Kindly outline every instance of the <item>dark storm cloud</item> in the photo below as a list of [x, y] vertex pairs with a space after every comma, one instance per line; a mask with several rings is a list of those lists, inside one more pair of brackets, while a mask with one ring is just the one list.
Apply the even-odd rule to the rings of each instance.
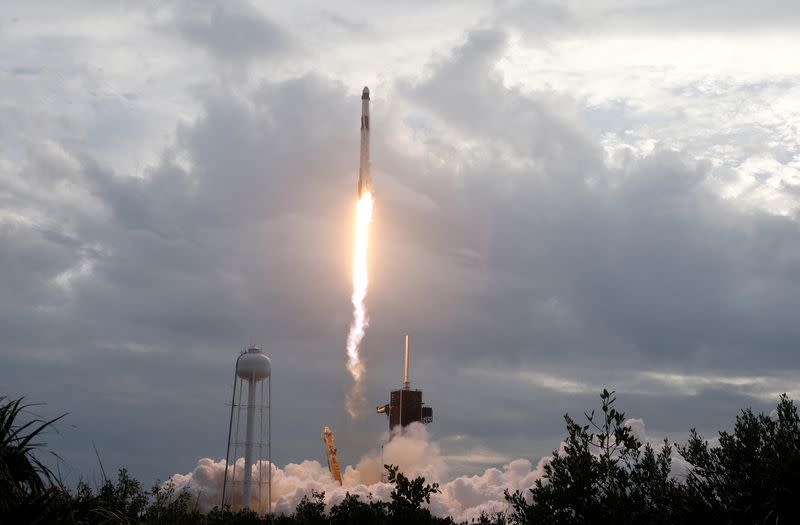
[[[415, 378], [441, 416], [441, 433], [470, 433], [502, 445], [558, 436], [561, 411], [577, 412], [591, 405], [591, 393], [563, 391], [538, 379], [498, 381], [469, 371], [557, 370], [560, 376], [604, 385], [617, 374], [652, 368], [701, 373], [712, 368], [737, 373], [797, 369], [791, 346], [800, 334], [792, 315], [799, 304], [800, 239], [792, 219], [743, 212], [708, 189], [709, 165], [660, 148], [647, 158], [623, 158], [612, 168], [573, 102], [549, 91], [527, 94], [506, 87], [493, 67], [508, 45], [503, 31], [476, 31], [447, 57], [433, 62], [424, 76], [397, 82], [393, 101], [376, 94], [373, 107], [376, 202], [369, 304], [372, 322], [365, 342], [370, 400], [383, 401], [388, 385], [398, 384], [400, 338], [406, 330], [415, 335]], [[2, 376], [4, 392], [32, 393], [57, 409], [75, 412], [84, 444], [95, 438], [101, 449], [114, 447], [118, 467], [141, 454], [152, 454], [135, 472], [147, 479], [186, 470], [198, 456], [221, 455], [225, 434], [225, 400], [236, 350], [252, 338], [273, 356], [277, 461], [299, 460], [317, 452], [320, 426], [340, 423], [346, 462], [374, 444], [385, 422], [378, 417], [348, 427], [342, 414], [344, 343], [350, 311], [348, 281], [360, 90], [311, 75], [261, 86], [247, 96], [221, 90], [206, 97], [201, 118], [178, 129], [176, 142], [165, 146], [162, 161], [139, 177], [126, 177], [84, 152], [31, 150], [20, 173], [5, 179], [0, 247], [4, 360], [19, 373]], [[237, 26], [226, 11], [197, 34], [212, 44]], [[709, 411], [741, 402], [700, 391], [692, 403]], [[680, 395], [662, 406], [674, 411], [687, 401]], [[164, 439], [163, 446], [141, 450], [146, 440]], [[642, 395], [630, 393], [634, 406], [648, 406]], [[663, 417], [656, 428], [685, 424]], [[42, 218], [36, 224], [18, 220], [14, 214]], [[530, 454], [547, 453], [558, 444], [553, 442]]]
[[[344, 119], [344, 111], [323, 107], [328, 88], [313, 78], [266, 88], [249, 103], [234, 98], [209, 100], [204, 117], [193, 127], [180, 132], [180, 146], [194, 167], [187, 173], [168, 159], [145, 179], [120, 179], [96, 166], [90, 168], [97, 193], [110, 207], [119, 226], [127, 235], [104, 239], [115, 247], [113, 256], [98, 262], [96, 273], [113, 286], [118, 282], [147, 285], [151, 292], [165, 297], [146, 309], [148, 322], [157, 319], [186, 333], [207, 328], [212, 317], [229, 321], [231, 330], [245, 331], [246, 322], [234, 320], [273, 291], [281, 297], [281, 307], [268, 312], [258, 307], [259, 315], [283, 317], [291, 304], [290, 297], [304, 297], [307, 290], [293, 290], [290, 286], [300, 284], [306, 275], [290, 271], [289, 264], [300, 270], [304, 262], [291, 252], [317, 243], [330, 227], [323, 223], [320, 230], [314, 229], [316, 222], [337, 211], [336, 184], [321, 184], [318, 177], [325, 174], [319, 158], [325, 158], [332, 173], [343, 173], [346, 157], [336, 141], [325, 141], [333, 135], [333, 124]], [[313, 110], [330, 118], [328, 125], [312, 130], [312, 120], [292, 123], [288, 114], [289, 100], [306, 100]], [[283, 325], [286, 334], [301, 330], [303, 322], [299, 317]], [[299, 144], [307, 145], [321, 157], [301, 155]], [[143, 258], [155, 262], [150, 270], [136, 271]], [[275, 249], [265, 248], [260, 242], [273, 240]], [[306, 228], [293, 215], [309, 218]], [[321, 254], [330, 253], [329, 247], [320, 243]], [[143, 302], [154, 299], [148, 294], [142, 294]], [[236, 336], [224, 329], [219, 336]], [[176, 309], [173, 302], [190, 307]], [[304, 201], [298, 193], [308, 195]]]
[[[789, 314], [797, 307], [795, 280], [800, 254], [796, 229], [789, 219], [761, 214], [744, 214], [709, 189], [710, 166], [663, 149], [642, 160], [628, 159], [619, 169], [605, 167], [600, 149], [583, 126], [563, 110], [556, 116], [549, 92], [528, 97], [503, 87], [491, 68], [503, 49], [503, 35], [484, 31], [475, 34], [447, 61], [435, 67], [429, 78], [404, 91], [411, 101], [433, 118], [457, 127], [455, 140], [481, 144], [479, 155], [465, 147], [465, 156], [439, 169], [421, 165], [416, 172], [426, 174], [408, 181], [437, 202], [436, 212], [413, 221], [414, 237], [451, 254], [483, 250], [486, 291], [459, 301], [482, 313], [482, 321], [471, 318], [462, 328], [481, 326], [477, 355], [491, 333], [494, 359], [544, 357], [557, 348], [570, 354], [591, 345], [596, 350], [584, 359], [644, 359], [652, 363], [733, 368], [739, 366], [773, 370], [793, 365], [791, 346], [800, 334]], [[556, 334], [547, 317], [548, 303], [568, 327], [567, 334]], [[492, 144], [511, 146], [522, 167], [510, 167], [503, 151]], [[426, 226], [441, 218], [448, 222], [446, 229]], [[446, 176], [433, 170], [447, 171], [457, 165], [458, 176]], [[541, 347], [543, 341], [552, 341], [556, 348]], [[746, 350], [761, 341], [758, 352]], [[465, 345], [455, 345], [463, 357]]]
[[[354, 120], [347, 104], [358, 106], [358, 93], [347, 96], [341, 86], [312, 76], [262, 88], [246, 101], [224, 92], [208, 100], [202, 119], [178, 132], [179, 140], [165, 155], [162, 163], [142, 178], [121, 176], [84, 155], [47, 158], [33, 150], [22, 172], [49, 179], [29, 185], [6, 200], [10, 209], [23, 203], [46, 215], [55, 231], [15, 222], [3, 225], [3, 258], [9, 261], [3, 282], [6, 292], [4, 325], [14, 337], [4, 337], [4, 352], [22, 376], [3, 378], [3, 391], [29, 393], [52, 404], [55, 410], [81, 406], [103, 412], [110, 406], [132, 411], [130, 424], [154, 431], [161, 424], [170, 436], [171, 410], [149, 396], [121, 395], [122, 385], [144, 389], [158, 398], [200, 396], [181, 416], [224, 429], [224, 398], [217, 390], [229, 388], [229, 371], [238, 348], [249, 340], [265, 344], [272, 356], [283, 400], [275, 410], [285, 432], [305, 436], [306, 444], [275, 449], [285, 460], [298, 460], [315, 447], [320, 423], [335, 424], [336, 418], [304, 417], [322, 410], [331, 415], [341, 412], [341, 392], [345, 379], [343, 344], [348, 320], [347, 247], [353, 190], [351, 152], [357, 150], [357, 133], [342, 133]], [[137, 467], [147, 478], [168, 476], [202, 455], [215, 454], [225, 437], [210, 429], [176, 461], [160, 456]], [[55, 180], [81, 188], [80, 195], [99, 209], [93, 216], [47, 196]], [[81, 436], [95, 435], [98, 443], [115, 441], [105, 418], [79, 420], [90, 428], [81, 429]], [[58, 277], [85, 261], [90, 265], [85, 275], [76, 273], [66, 286], [58, 286]], [[52, 377], [85, 377], [71, 397], [59, 396], [58, 390], [76, 388]], [[188, 171], [178, 166], [169, 151], [179, 151], [193, 165]], [[287, 385], [301, 385], [314, 382], [315, 393], [286, 390]], [[298, 102], [311, 112], [302, 116], [291, 110]], [[130, 402], [147, 405], [151, 411], [130, 409]], [[162, 471], [147, 470], [160, 463]], [[91, 374], [83, 365], [92, 362]]]

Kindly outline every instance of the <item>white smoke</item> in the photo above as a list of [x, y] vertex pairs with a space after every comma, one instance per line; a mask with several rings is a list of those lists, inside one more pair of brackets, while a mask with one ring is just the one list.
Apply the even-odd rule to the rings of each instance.
[[[523, 490], [533, 486], [534, 480], [541, 476], [544, 460], [534, 469], [529, 460], [521, 459], [510, 462], [501, 469], [491, 468], [478, 476], [461, 476], [443, 483], [446, 473], [446, 466], [438, 444], [430, 440], [424, 425], [414, 423], [401, 431], [396, 431], [384, 445], [383, 450], [363, 457], [355, 466], [347, 466], [343, 473], [343, 483], [340, 487], [331, 477], [327, 468], [318, 461], [308, 460], [298, 464], [289, 464], [282, 468], [272, 466], [272, 501], [274, 513], [291, 514], [304, 495], [310, 495], [312, 491], [325, 492], [327, 509], [342, 501], [346, 493], [357, 494], [365, 501], [370, 494], [377, 500], [388, 500], [394, 486], [382, 480], [385, 474], [384, 464], [394, 464], [408, 477], [424, 476], [427, 483], [439, 482], [441, 493], [432, 496], [430, 510], [438, 516], [451, 516], [457, 521], [476, 519], [482, 512], [503, 512], [507, 507], [503, 494], [504, 489]], [[166, 482], [175, 484], [176, 491], [187, 489], [197, 501], [199, 510], [206, 512], [221, 502], [225, 461], [203, 458], [191, 473], [175, 474]], [[234, 509], [241, 507], [241, 483], [235, 483], [226, 489], [232, 493], [232, 505]], [[250, 507], [266, 509], [267, 495], [263, 488], [260, 503], [255, 488]], [[236, 481], [241, 481], [244, 462], [240, 457], [236, 466]], [[263, 477], [267, 476], [269, 464], [263, 461]], [[253, 465], [253, 479], [257, 479], [259, 465]], [[228, 467], [233, 472], [233, 464]]]
[[[395, 464], [409, 478], [424, 476], [427, 483], [439, 482], [441, 493], [431, 496], [430, 511], [437, 516], [451, 516], [456, 522], [476, 520], [483, 511], [489, 514], [508, 511], [508, 506], [504, 497], [504, 490], [526, 492], [544, 474], [544, 467], [552, 456], [542, 457], [535, 466], [528, 459], [516, 459], [499, 468], [488, 468], [481, 475], [461, 476], [445, 481], [447, 470], [439, 445], [431, 441], [424, 426], [417, 422], [386, 437], [383, 450], [363, 457], [355, 466], [347, 466], [343, 473], [343, 483], [341, 487], [331, 477], [326, 466], [317, 461], [308, 460], [298, 464], [289, 464], [282, 468], [272, 466], [272, 508], [278, 514], [291, 514], [305, 495], [311, 495], [312, 491], [324, 492], [327, 510], [342, 500], [348, 492], [366, 500], [370, 493], [375, 500], [388, 500], [393, 486], [384, 481], [384, 464]], [[200, 460], [191, 473], [173, 475], [168, 482], [172, 482], [178, 491], [186, 489], [196, 498], [201, 512], [220, 504], [225, 461], [205, 458]], [[629, 419], [625, 423], [643, 443], [648, 442], [660, 450], [660, 442], [646, 435], [644, 422], [640, 419]], [[683, 480], [687, 465], [673, 449], [673, 476]], [[241, 483], [234, 483], [230, 502], [235, 510], [241, 506]], [[254, 493], [250, 506], [267, 510], [267, 491], [262, 491], [261, 502]], [[242, 480], [243, 459], [239, 458], [236, 467], [236, 482]], [[270, 464], [263, 462], [263, 473], [265, 478]], [[257, 479], [258, 465], [253, 467], [253, 479]], [[560, 443], [559, 450], [563, 454], [565, 443]]]

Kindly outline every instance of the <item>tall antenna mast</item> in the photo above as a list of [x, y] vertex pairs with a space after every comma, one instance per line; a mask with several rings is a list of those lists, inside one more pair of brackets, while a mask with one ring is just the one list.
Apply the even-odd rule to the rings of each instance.
[[389, 431], [397, 427], [405, 427], [415, 422], [426, 424], [431, 423], [433, 419], [432, 407], [426, 406], [422, 399], [423, 392], [418, 389], [411, 389], [409, 377], [410, 355], [410, 336], [406, 334], [405, 343], [405, 356], [404, 379], [401, 389], [390, 391], [389, 404], [376, 406], [376, 413], [388, 415]]
[[410, 344], [409, 335], [405, 335], [405, 367], [403, 387], [404, 391], [409, 389], [409, 358]]

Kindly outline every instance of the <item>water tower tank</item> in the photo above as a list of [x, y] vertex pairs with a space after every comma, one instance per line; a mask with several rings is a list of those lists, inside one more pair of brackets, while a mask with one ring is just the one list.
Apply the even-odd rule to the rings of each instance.
[[253, 347], [248, 349], [245, 353], [241, 354], [236, 365], [236, 372], [238, 377], [244, 380], [262, 380], [268, 378], [271, 372], [271, 361], [267, 355], [260, 349]]

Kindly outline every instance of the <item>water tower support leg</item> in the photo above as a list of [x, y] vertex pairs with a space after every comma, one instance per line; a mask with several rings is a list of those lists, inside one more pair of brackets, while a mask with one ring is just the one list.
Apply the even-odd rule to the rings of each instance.
[[256, 381], [251, 379], [248, 383], [248, 400], [246, 422], [245, 457], [243, 491], [243, 508], [250, 509], [250, 500], [252, 480], [253, 451], [254, 431], [254, 423], [256, 408]]

